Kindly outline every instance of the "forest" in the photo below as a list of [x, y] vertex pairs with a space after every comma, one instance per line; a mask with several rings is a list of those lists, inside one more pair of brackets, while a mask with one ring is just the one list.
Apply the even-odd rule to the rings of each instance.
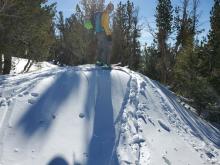
[[[149, 31], [154, 38], [153, 43], [147, 43], [144, 45], [140, 44], [141, 32], [144, 28], [139, 16], [139, 8], [130, 0], [126, 2], [121, 2], [116, 5], [112, 19], [112, 38], [113, 44], [112, 48], [111, 63], [113, 64], [121, 62], [123, 66], [127, 66], [131, 69], [147, 76], [165, 85], [182, 99], [196, 109], [198, 114], [209, 121], [216, 122], [220, 122], [220, 0], [213, 0], [213, 6], [210, 12], [210, 29], [207, 35], [202, 38], [197, 37], [205, 30], [201, 28], [199, 20], [200, 16], [199, 0], [183, 0], [176, 6], [173, 5], [171, 0], [157, 0], [156, 12], [155, 16], [156, 28], [148, 27]], [[43, 61], [51, 61], [55, 64], [61, 66], [74, 66], [86, 64], [94, 64], [96, 61], [96, 37], [93, 30], [89, 30], [84, 27], [84, 23], [87, 18], [93, 16], [95, 12], [104, 10], [105, 6], [105, 0], [81, 0], [70, 17], [65, 18], [62, 12], [56, 10], [57, 3], [48, 4], [47, 0], [0, 0], [0, 74], [5, 75], [10, 74], [11, 69], [13, 68], [12, 57], [16, 57], [28, 59], [28, 61], [24, 68], [23, 72], [27, 72], [33, 63]]]

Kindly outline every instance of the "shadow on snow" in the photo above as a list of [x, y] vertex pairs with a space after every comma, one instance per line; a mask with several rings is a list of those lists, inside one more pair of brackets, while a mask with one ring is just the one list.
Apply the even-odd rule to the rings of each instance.
[[[93, 131], [88, 148], [88, 156], [86, 164], [89, 165], [105, 165], [110, 164], [115, 165], [119, 164], [114, 150], [116, 138], [115, 132], [114, 119], [112, 100], [111, 87], [111, 75], [109, 70], [103, 70], [99, 71], [95, 70], [97, 71], [92, 71], [91, 79], [93, 83], [89, 82], [90, 78], [87, 78], [89, 87], [87, 92], [89, 93], [86, 97], [85, 107], [86, 119], [89, 120], [91, 115], [91, 106], [93, 106], [94, 114], [94, 120]], [[21, 130], [26, 137], [30, 138], [38, 132], [42, 135], [46, 134], [51, 126], [54, 120], [54, 116], [59, 110], [61, 105], [65, 102], [69, 95], [77, 90], [80, 85], [81, 78], [80, 75], [75, 72], [71, 71], [66, 71], [59, 74], [59, 75], [52, 85], [48, 88], [35, 104], [33, 104], [21, 118], [16, 125], [17, 129]], [[67, 165], [66, 160], [60, 157], [56, 157], [50, 161], [48, 165]], [[75, 163], [74, 165], [81, 164], [79, 163]], [[96, 99], [94, 106], [94, 98]]]
[[180, 115], [181, 119], [191, 128], [193, 132], [192, 133], [196, 136], [202, 140], [206, 140], [204, 138], [208, 139], [210, 141], [215, 144], [217, 148], [220, 148], [220, 132], [217, 128], [213, 127], [210, 123], [204, 121], [198, 117], [192, 112], [188, 110], [185, 109], [182, 105], [177, 102], [177, 97], [173, 94], [167, 89], [159, 83], [155, 81], [154, 82], [154, 83], [157, 87], [161, 89], [163, 93], [167, 96], [169, 100], [175, 108], [176, 112]]
[[79, 87], [80, 83], [80, 76], [74, 72], [70, 72], [66, 71], [66, 72], [60, 74], [58, 78], [55, 81], [46, 91], [38, 101], [30, 107], [17, 124], [17, 128], [22, 130], [24, 134], [28, 137], [30, 137], [34, 135], [37, 131], [41, 131], [42, 134], [46, 132], [50, 127], [53, 121], [54, 115], [56, 114], [60, 107], [70, 94]]
[[114, 149], [115, 145], [116, 137], [115, 133], [114, 118], [112, 101], [111, 86], [111, 78], [110, 71], [106, 70], [107, 71], [100, 71], [96, 76], [96, 84], [98, 84], [97, 89], [97, 96], [96, 100], [95, 109], [94, 121], [92, 138], [88, 147], [88, 156], [87, 165], [105, 165], [112, 164], [116, 165], [118, 164]]

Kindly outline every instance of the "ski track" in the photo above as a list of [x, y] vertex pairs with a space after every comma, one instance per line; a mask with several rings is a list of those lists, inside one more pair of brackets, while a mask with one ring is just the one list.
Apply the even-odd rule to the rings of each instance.
[[[89, 72], [96, 72], [96, 77], [97, 77], [97, 73], [103, 70], [102, 68], [94, 67], [83, 68], [79, 67], [65, 67], [67, 68], [59, 69], [49, 69], [45, 71], [38, 71], [30, 73], [14, 76], [7, 76], [1, 77], [1, 80], [0, 89], [2, 89], [0, 95], [0, 105], [5, 104], [2, 109], [2, 105], [0, 108], [1, 108], [0, 115], [3, 111], [3, 115], [0, 118], [0, 142], [4, 136], [4, 131], [9, 125], [8, 126], [8, 121], [11, 116], [14, 105], [15, 104], [11, 104], [18, 98], [25, 96], [29, 97], [28, 102], [28, 103], [33, 104], [35, 104], [35, 97], [37, 97], [40, 95], [37, 93], [29, 93], [29, 91], [33, 89], [40, 81], [46, 78], [56, 76], [56, 77], [61, 73], [70, 71], [74, 73], [75, 72], [79, 72], [86, 79], [88, 84], [90, 83], [88, 77], [86, 73]], [[2, 143], [0, 145], [0, 161], [2, 156], [1, 155], [2, 151], [1, 151], [4, 147]], [[97, 83], [98, 79], [96, 78], [96, 96], [98, 92], [98, 90], [97, 89], [100, 83]], [[123, 72], [129, 74], [124, 69], [118, 68], [113, 69], [115, 70], [119, 70]], [[79, 115], [84, 117], [84, 114]], [[97, 99], [96, 97], [95, 100]]]
[[148, 165], [150, 162], [150, 153], [144, 138], [142, 137], [141, 132], [142, 132], [141, 127], [140, 120], [145, 120], [145, 118], [142, 114], [142, 105], [144, 105], [144, 103], [139, 100], [140, 90], [139, 92], [140, 87], [140, 83], [138, 83], [137, 78], [133, 76], [131, 71], [130, 70], [131, 77], [130, 81], [128, 83], [127, 98], [125, 98], [122, 112], [118, 118], [121, 120], [116, 120], [121, 127], [120, 130], [118, 142], [117, 141], [118, 146], [117, 153], [120, 165], [121, 164], [141, 164]]
[[[58, 69], [49, 69], [45, 71], [38, 71], [33, 73], [29, 73], [21, 75], [16, 76], [18, 77], [10, 76], [5, 76], [1, 83], [0, 87], [1, 91], [0, 96], [0, 140], [1, 140], [4, 134], [5, 127], [7, 126], [6, 122], [7, 122], [11, 115], [13, 107], [13, 101], [14, 103], [17, 97], [22, 97], [30, 94], [33, 97], [38, 97], [39, 93], [29, 93], [29, 91], [35, 87], [40, 81], [46, 78], [57, 75], [65, 70], [61, 69], [57, 70]], [[28, 103], [33, 104], [35, 103], [35, 99], [28, 99]], [[4, 105], [2, 109], [2, 104], [4, 104]], [[6, 90], [3, 89], [8, 89]], [[0, 146], [2, 145], [1, 143]], [[1, 158], [1, 153], [0, 156]]]
[[[115, 132], [115, 140], [110, 159], [111, 164], [113, 164], [117, 158], [119, 164], [126, 164], [147, 165], [151, 165], [151, 158], [150, 141], [143, 137], [146, 133], [143, 129], [144, 125], [149, 124], [156, 129], [160, 128], [168, 133], [173, 131], [185, 140], [184, 141], [190, 145], [198, 152], [205, 163], [218, 164], [219, 152], [215, 147], [219, 149], [220, 147], [220, 132], [211, 125], [200, 119], [193, 113], [188, 111], [178, 103], [176, 96], [160, 84], [140, 74], [138, 74], [126, 68], [120, 67], [114, 67], [113, 70], [117, 70], [125, 73], [129, 75], [130, 79], [128, 82], [126, 91], [122, 91], [125, 95], [121, 108], [114, 122]], [[81, 73], [87, 81], [88, 85], [90, 82], [86, 72], [95, 71], [96, 75], [95, 96], [94, 101], [104, 99], [96, 95], [101, 92], [100, 89], [106, 87], [99, 83], [98, 72], [103, 68], [89, 65], [88, 66], [68, 67], [60, 69], [50, 69], [43, 71], [39, 71], [16, 76], [1, 76], [0, 81], [0, 142], [2, 141], [4, 135], [4, 131], [8, 124], [6, 121], [9, 119], [13, 108], [13, 103], [17, 97], [22, 97], [26, 95], [30, 95], [28, 102], [33, 105], [35, 100], [39, 95], [39, 93], [29, 93], [40, 81], [46, 78], [56, 76], [63, 72], [70, 71]], [[152, 108], [153, 105], [157, 109], [162, 109], [161, 114], [165, 114], [167, 122], [162, 119], [153, 119], [149, 112]], [[172, 164], [168, 158], [162, 154], [162, 158], [166, 164]], [[0, 143], [0, 159], [1, 161], [1, 156], [3, 145], [4, 144]], [[82, 113], [79, 117], [83, 118], [86, 116]], [[102, 105], [96, 105], [93, 107], [100, 106]], [[5, 87], [8, 91], [4, 91]], [[154, 103], [156, 99], [158, 103]]]
[[[195, 149], [195, 151], [200, 153], [200, 157], [206, 162], [213, 164], [218, 164], [220, 163], [218, 159], [219, 157], [219, 150], [216, 150], [215, 147], [219, 148], [220, 136], [220, 131], [201, 119], [191, 112], [190, 112], [184, 107], [177, 103], [176, 98], [172, 93], [163, 86], [156, 82], [151, 80], [143, 75], [139, 74], [145, 84], [152, 89], [154, 97], [158, 98], [158, 100], [162, 106], [162, 109], [167, 117], [168, 121], [172, 128], [167, 127], [164, 123], [159, 120], [158, 121], [162, 128], [168, 131], [173, 130]], [[153, 100], [150, 101], [153, 103]]]
[[[205, 121], [203, 121], [194, 115], [189, 112], [183, 107], [174, 107], [179, 103], [176, 103], [174, 99], [175, 97], [173, 94], [171, 97], [171, 92], [167, 90], [162, 86], [152, 81], [148, 78], [140, 74], [139, 76], [130, 70], [131, 78], [128, 85], [128, 95], [124, 103], [123, 109], [120, 115], [116, 121], [120, 125], [121, 125], [119, 134], [117, 154], [121, 164], [140, 164], [147, 165], [151, 163], [150, 151], [148, 145], [150, 142], [143, 138], [142, 133], [142, 124], [145, 123], [146, 125], [148, 120], [154, 127], [156, 122], [152, 120], [151, 116], [146, 113], [151, 109], [147, 103], [154, 104], [154, 100], [158, 100], [161, 105], [164, 112], [171, 127], [167, 126], [162, 120], [158, 119], [158, 123], [162, 129], [168, 132], [173, 130], [195, 149], [195, 151], [200, 153], [200, 157], [203, 159], [204, 163], [207, 162], [213, 164], [218, 164], [219, 151], [215, 149], [215, 147], [219, 148], [220, 134], [219, 130], [218, 130], [209, 124], [204, 124]], [[146, 91], [146, 86], [148, 90], [150, 87], [153, 92], [147, 97], [145, 93]], [[163, 155], [162, 157], [167, 164], [171, 164], [169, 160]], [[190, 119], [194, 121], [186, 121], [187, 117], [189, 118], [191, 114], [192, 117]], [[185, 116], [178, 115], [183, 112]], [[203, 126], [203, 130], [201, 130], [201, 125]], [[176, 113], [175, 109], [179, 109]], [[191, 123], [195, 124], [196, 126], [192, 125]], [[213, 142], [215, 146], [213, 148]], [[155, 104], [156, 108], [158, 106]]]
[[[7, 122], [11, 116], [13, 107], [14, 107], [14, 103], [16, 99], [16, 97], [22, 97], [31, 94], [27, 91], [29, 91], [35, 87], [39, 82], [45, 78], [59, 74], [59, 73], [65, 71], [61, 69], [56, 69], [52, 68], [54, 69], [48, 69], [44, 71], [37, 71], [32, 73], [28, 73], [20, 75], [17, 75], [17, 77], [13, 76], [3, 76], [0, 80], [1, 80], [0, 87], [1, 91], [0, 96], [0, 140], [1, 142], [4, 135], [4, 132], [8, 126], [9, 126]], [[0, 143], [0, 161], [3, 147], [4, 144]], [[39, 95], [36, 93], [31, 93], [32, 97], [36, 97]], [[33, 99], [29, 99], [28, 102], [34, 102]], [[4, 104], [3, 108], [2, 109], [2, 104]], [[7, 90], [4, 89], [8, 88], [7, 89]]]

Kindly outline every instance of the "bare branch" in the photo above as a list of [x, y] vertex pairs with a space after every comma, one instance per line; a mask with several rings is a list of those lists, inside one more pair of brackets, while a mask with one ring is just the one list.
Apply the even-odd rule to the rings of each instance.
[[151, 37], [156, 38], [156, 33], [152, 27], [151, 27], [149, 22], [148, 21], [147, 26], [148, 32], [153, 36]]
[[3, 14], [1, 14], [0, 12], [0, 16], [8, 17], [21, 18], [23, 17], [20, 16], [8, 14], [1, 13]]

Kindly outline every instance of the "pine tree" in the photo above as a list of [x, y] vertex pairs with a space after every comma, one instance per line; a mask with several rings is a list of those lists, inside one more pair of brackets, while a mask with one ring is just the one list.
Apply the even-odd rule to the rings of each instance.
[[144, 49], [142, 58], [143, 60], [143, 73], [152, 79], [157, 80], [161, 79], [160, 78], [160, 76], [156, 66], [157, 66], [158, 56], [159, 58], [159, 53], [157, 48], [156, 43], [151, 44], [153, 45], [148, 46], [146, 45]]
[[158, 30], [157, 35], [157, 42], [159, 51], [161, 55], [161, 61], [160, 59], [159, 69], [161, 73], [161, 81], [165, 83], [167, 82], [167, 78], [170, 65], [170, 61], [168, 51], [168, 46], [167, 41], [169, 36], [171, 32], [173, 16], [172, 13], [172, 8], [171, 1], [169, 0], [158, 0], [158, 3], [156, 9], [156, 16], [155, 14], [156, 20], [156, 25]]
[[126, 31], [125, 33], [126, 25], [126, 5], [121, 2], [117, 5], [115, 16], [113, 20], [113, 44], [111, 61], [112, 63], [116, 63], [121, 62], [123, 66], [128, 64], [127, 59], [126, 42]]
[[141, 35], [140, 32], [140, 28], [138, 26], [138, 11], [135, 11], [137, 14], [136, 13], [133, 19], [133, 24], [132, 45], [133, 46], [132, 49], [131, 59], [132, 59], [130, 63], [131, 63], [131, 68], [133, 68], [135, 70], [139, 70], [140, 66], [141, 52], [140, 41], [138, 40]]
[[214, 5], [211, 11], [210, 24], [211, 22], [211, 30], [210, 30], [208, 38], [209, 38], [208, 44], [209, 48], [209, 63], [210, 77], [212, 85], [215, 87], [219, 94], [220, 94], [220, 55], [220, 0], [214, 0]]
[[11, 69], [11, 60], [12, 56], [23, 57], [34, 60], [41, 60], [46, 58], [49, 54], [50, 46], [52, 42], [51, 28], [54, 14], [54, 10], [55, 4], [50, 5], [46, 5], [44, 0], [24, 1], [19, 0], [17, 1], [13, 1], [14, 3], [10, 9], [0, 16], [2, 22], [3, 28], [3, 35], [1, 39], [2, 45], [2, 54], [4, 54], [4, 65], [3, 74], [8, 74]]
[[22, 3], [19, 1], [10, 1], [3, 0], [0, 4], [0, 34], [1, 32], [0, 39], [0, 49], [1, 57], [3, 54], [4, 60], [4, 67], [3, 69], [1, 64], [1, 72], [0, 74], [7, 74], [10, 72], [11, 66], [11, 52], [9, 51], [13, 50], [14, 46], [12, 46], [12, 39], [16, 38], [14, 37], [14, 33], [15, 34], [18, 21], [20, 20], [22, 15], [21, 10], [17, 10], [18, 6]]
[[190, 1], [188, 0], [184, 0], [182, 3], [182, 7], [178, 6], [176, 7], [175, 12], [176, 14], [174, 19], [175, 25], [174, 23], [175, 30], [177, 33], [175, 47], [174, 51], [175, 51], [175, 58], [181, 50], [185, 48], [189, 45], [194, 45], [194, 41], [195, 35], [199, 33], [201, 31], [197, 30], [198, 18], [199, 18], [198, 11], [199, 0], [193, 0], [192, 9], [191, 11], [189, 10], [190, 6]]
[[82, 1], [82, 6], [81, 6], [77, 4], [76, 7], [76, 12], [72, 14], [69, 18], [64, 19], [62, 12], [59, 13], [57, 28], [59, 32], [59, 34], [57, 38], [56, 50], [55, 51], [56, 61], [57, 61], [62, 64], [71, 65], [76, 65], [90, 63], [94, 63], [95, 61], [96, 49], [96, 43], [95, 38], [94, 31], [90, 30], [87, 30], [84, 26], [84, 22], [86, 18], [87, 20], [87, 14], [97, 10], [92, 7], [102, 6], [100, 5], [102, 4], [95, 4], [95, 1]]
[[141, 29], [140, 29], [138, 21], [138, 10], [136, 10], [134, 4], [130, 1], [128, 0], [126, 4], [119, 3], [117, 8], [116, 10], [116, 14], [114, 18], [113, 29], [113, 50], [112, 61], [113, 63], [122, 62], [123, 65], [129, 65], [131, 69], [136, 70], [140, 69], [139, 68], [141, 51], [140, 48], [140, 44], [139, 40], [140, 34]]

